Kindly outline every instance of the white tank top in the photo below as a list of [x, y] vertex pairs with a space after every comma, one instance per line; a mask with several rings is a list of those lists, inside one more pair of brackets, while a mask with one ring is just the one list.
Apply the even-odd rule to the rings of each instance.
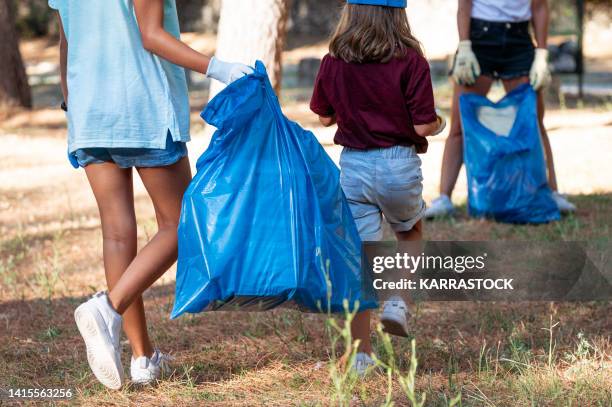
[[478, 19], [497, 22], [519, 22], [531, 20], [531, 0], [473, 0], [472, 7], [472, 12], [471, 16]]

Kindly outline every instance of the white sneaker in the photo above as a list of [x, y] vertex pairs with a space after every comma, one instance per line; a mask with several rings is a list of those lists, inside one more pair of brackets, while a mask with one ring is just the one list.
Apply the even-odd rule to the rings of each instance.
[[576, 206], [568, 200], [567, 199], [565, 195], [563, 195], [556, 191], [555, 190], [552, 194], [553, 199], [557, 205], [560, 212], [563, 213], [571, 213], [575, 212], [576, 208]]
[[122, 318], [111, 306], [107, 294], [103, 292], [99, 292], [86, 302], [82, 304], [75, 310], [74, 315], [77, 326], [85, 342], [88, 361], [91, 369], [98, 380], [107, 387], [114, 389], [120, 389], [123, 381], [123, 368], [120, 356], [120, 339]]
[[358, 352], [355, 357], [354, 361], [353, 366], [354, 371], [356, 372], [358, 376], [363, 377], [367, 373], [368, 369], [375, 365], [375, 363], [371, 357], [366, 353], [362, 352]]
[[409, 314], [408, 307], [404, 301], [400, 299], [395, 299], [393, 298], [384, 302], [383, 311], [381, 315], [381, 322], [383, 326], [383, 331], [390, 334], [398, 336], [406, 337], [409, 335], [408, 322]]
[[171, 359], [171, 357], [162, 353], [156, 348], [153, 354], [150, 358], [144, 356], [134, 359], [132, 356], [130, 370], [132, 383], [140, 384], [149, 384], [159, 379], [162, 374], [168, 374], [170, 370], [168, 363]]
[[425, 213], [425, 217], [429, 219], [430, 218], [440, 217], [452, 215], [454, 212], [454, 207], [450, 199], [447, 195], [442, 194], [438, 198], [434, 199], [431, 203], [426, 209]]

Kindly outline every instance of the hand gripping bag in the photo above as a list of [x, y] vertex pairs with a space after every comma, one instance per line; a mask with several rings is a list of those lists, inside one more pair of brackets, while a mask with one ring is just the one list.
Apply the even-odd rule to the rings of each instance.
[[361, 244], [351, 213], [339, 183], [339, 171], [311, 132], [306, 131], [283, 115], [262, 63], [258, 61], [255, 72], [231, 84], [213, 99], [202, 113], [203, 119], [217, 129], [208, 148], [197, 161], [197, 173], [184, 196], [178, 235], [179, 245], [175, 301], [172, 319], [186, 312], [192, 313], [211, 310], [266, 310], [282, 304], [293, 305], [306, 311], [338, 312], [343, 310], [343, 300], [347, 300], [352, 311], [359, 300], [360, 310], [377, 306], [363, 294], [360, 266]]
[[529, 84], [519, 86], [495, 104], [484, 96], [467, 93], [460, 96], [460, 109], [464, 138], [464, 161], [466, 166], [468, 182], [468, 209], [471, 216], [492, 218], [498, 221], [510, 223], [544, 223], [560, 219], [560, 215], [548, 184], [545, 160], [541, 144], [536, 105], [536, 93]]

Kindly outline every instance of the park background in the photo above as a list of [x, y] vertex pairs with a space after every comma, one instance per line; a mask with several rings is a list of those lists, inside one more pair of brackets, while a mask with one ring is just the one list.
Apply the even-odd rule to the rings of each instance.
[[[175, 356], [173, 377], [144, 391], [128, 387], [119, 393], [105, 390], [88, 370], [83, 346], [72, 319], [72, 310], [87, 296], [104, 288], [99, 223], [96, 206], [83, 172], [72, 169], [66, 158], [66, 123], [60, 104], [57, 22], [44, 0], [0, 0], [0, 188], [0, 388], [33, 387], [73, 387], [78, 404], [128, 405], [136, 402], [157, 405], [382, 405], [389, 393], [398, 406], [411, 404], [399, 380], [395, 377], [389, 388], [386, 376], [377, 373], [362, 382], [352, 382], [331, 369], [341, 352], [339, 343], [334, 353], [326, 329], [326, 317], [282, 310], [264, 313], [208, 313], [168, 321], [173, 299], [174, 267], [145, 296], [154, 343]], [[428, 395], [426, 405], [447, 405], [460, 393], [462, 405], [501, 405], [612, 405], [611, 311], [609, 302], [585, 303], [423, 303], [415, 310], [412, 323], [417, 356], [416, 392]], [[575, 214], [543, 226], [507, 225], [468, 218], [466, 210], [465, 172], [461, 173], [454, 200], [460, 204], [458, 216], [426, 223], [426, 240], [577, 240], [609, 244], [612, 222], [612, 5], [610, 0], [586, 1], [552, 0], [551, 42], [557, 72], [547, 93], [548, 109], [545, 121], [552, 145], [560, 188], [579, 207]], [[184, 40], [200, 51], [250, 63], [257, 57], [266, 61], [286, 115], [312, 131], [336, 162], [341, 149], [333, 144], [334, 128], [322, 129], [308, 107], [314, 76], [343, 2], [334, 0], [177, 0]], [[410, 0], [407, 11], [415, 34], [422, 42], [431, 65], [438, 107], [448, 115], [452, 88], [445, 73], [457, 43], [455, 0]], [[210, 97], [210, 82], [198, 73], [189, 73], [193, 142], [189, 145], [192, 164], [205, 149], [212, 133], [198, 115]], [[426, 201], [436, 197], [445, 133], [431, 140], [429, 152], [422, 157]], [[136, 182], [136, 201], [141, 245], [156, 229], [153, 209], [142, 186]], [[412, 353], [409, 340], [393, 338], [397, 373], [408, 376]], [[582, 87], [578, 75], [569, 72], [580, 68], [579, 5], [584, 5], [582, 43], [584, 76]], [[387, 355], [382, 337], [374, 340], [378, 354]], [[495, 100], [504, 94], [499, 86], [490, 94]]]

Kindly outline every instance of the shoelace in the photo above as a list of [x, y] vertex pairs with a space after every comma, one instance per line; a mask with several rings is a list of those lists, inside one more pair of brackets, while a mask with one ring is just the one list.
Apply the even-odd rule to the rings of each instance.
[[[121, 353], [121, 348], [120, 337], [116, 338], [112, 336], [112, 331], [108, 331], [111, 336], [111, 341], [114, 349], [117, 353]], [[93, 298], [99, 298], [104, 297], [104, 301], [106, 301], [110, 304], [110, 300], [108, 299], [108, 295], [107, 291], [97, 291], [93, 296]]]
[[407, 308], [404, 302], [398, 301], [389, 301], [386, 305], [385, 303], [385, 307], [394, 307], [398, 308], [403, 311], [406, 311], [407, 309]]
[[166, 373], [170, 371], [170, 363], [175, 359], [171, 355], [165, 354], [160, 351], [156, 348], [157, 359], [157, 363], [161, 370]]

